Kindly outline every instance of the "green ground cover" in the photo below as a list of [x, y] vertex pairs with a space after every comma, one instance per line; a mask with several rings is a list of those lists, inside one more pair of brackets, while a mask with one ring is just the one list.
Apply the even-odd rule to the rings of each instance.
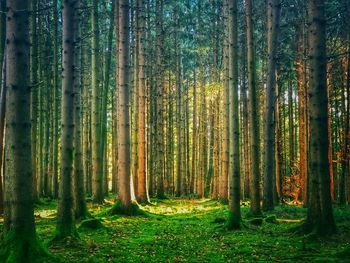
[[[256, 224], [261, 223], [247, 218], [248, 207], [244, 203], [242, 207], [245, 226], [241, 230], [230, 232], [226, 230], [225, 223], [228, 213], [228, 206], [212, 200], [169, 200], [161, 201], [153, 200], [152, 205], [140, 207], [145, 211], [145, 215], [129, 217], [125, 216], [108, 216], [108, 211], [112, 206], [112, 201], [103, 206], [89, 206], [90, 213], [102, 222], [102, 226], [97, 224], [84, 224], [88, 227], [79, 227], [80, 240], [67, 240], [63, 243], [54, 243], [49, 245], [49, 251], [61, 258], [63, 262], [89, 262], [94, 263], [101, 262], [326, 262], [350, 262], [350, 208], [336, 208], [335, 212], [338, 228], [338, 233], [330, 238], [319, 238], [297, 234], [292, 230], [300, 224], [306, 213], [304, 208], [289, 206], [280, 206], [272, 213], [266, 215], [261, 226]], [[37, 225], [37, 230], [42, 241], [48, 245], [55, 231], [56, 203], [48, 201], [38, 207], [35, 212]]]

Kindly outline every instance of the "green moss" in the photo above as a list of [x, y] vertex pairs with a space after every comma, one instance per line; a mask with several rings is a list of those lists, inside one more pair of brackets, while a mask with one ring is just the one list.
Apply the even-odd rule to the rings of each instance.
[[24, 263], [22, 262], [31, 263], [37, 263], [52, 262], [52, 260], [59, 260], [49, 253], [39, 241], [35, 233], [28, 233], [21, 231], [9, 230], [2, 238], [0, 253], [0, 262], [9, 263]]
[[[350, 208], [334, 209], [339, 229], [338, 234], [328, 239], [322, 239], [310, 236], [297, 235], [289, 230], [299, 226], [306, 214], [305, 208], [285, 206], [277, 207], [273, 214], [266, 214], [264, 221], [271, 216], [275, 216], [279, 224], [264, 223], [258, 227], [250, 224], [248, 219], [249, 207], [241, 207], [242, 217], [247, 226], [231, 232], [224, 227], [229, 215], [228, 207], [215, 200], [204, 199], [200, 200], [163, 200], [153, 199], [153, 205], [141, 206], [142, 210], [148, 216], [128, 216], [120, 215], [110, 216], [109, 212], [115, 204], [107, 203], [100, 206], [90, 206], [89, 212], [96, 218], [102, 221], [105, 228], [99, 228], [92, 230], [88, 228], [79, 228], [80, 240], [68, 239], [64, 242], [52, 244], [49, 248], [50, 252], [63, 258], [65, 263], [112, 262], [245, 262], [346, 262], [349, 252], [347, 248], [350, 241], [350, 221], [345, 219], [350, 212]], [[42, 240], [47, 241], [55, 234], [56, 218], [42, 216], [37, 218], [37, 230]], [[51, 203], [37, 208], [37, 213], [45, 214], [45, 211], [54, 209]]]
[[89, 229], [94, 230], [104, 228], [106, 227], [102, 224], [101, 220], [94, 218], [91, 219], [83, 220], [80, 225], [79, 228], [80, 229]]
[[132, 216], [136, 216], [145, 215], [144, 211], [141, 210], [137, 204], [133, 204], [133, 203], [129, 206], [125, 206], [122, 202], [118, 201], [114, 204], [114, 205], [109, 212], [110, 215], [121, 215]]
[[234, 214], [235, 213], [229, 212], [229, 216], [228, 220], [227, 225], [228, 230], [235, 230], [240, 229], [242, 224], [241, 224], [242, 222], [241, 217]]

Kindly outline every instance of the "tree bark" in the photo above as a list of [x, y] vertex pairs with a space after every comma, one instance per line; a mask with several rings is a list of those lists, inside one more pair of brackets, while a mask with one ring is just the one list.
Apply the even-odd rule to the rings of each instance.
[[3, 165], [4, 157], [3, 152], [4, 146], [3, 142], [4, 142], [5, 115], [6, 105], [6, 87], [5, 78], [6, 74], [5, 69], [6, 64], [5, 63], [5, 50], [6, 28], [6, 18], [5, 14], [6, 0], [0, 0], [0, 12], [1, 10], [0, 19], [0, 65], [1, 69], [0, 76], [0, 91], [1, 89], [0, 98], [0, 215], [2, 215], [4, 211], [3, 194]]
[[91, 130], [91, 136], [92, 142], [91, 146], [92, 160], [92, 196], [93, 202], [99, 204], [103, 202], [103, 176], [102, 149], [101, 145], [102, 141], [101, 132], [101, 111], [100, 98], [101, 100], [100, 82], [98, 74], [100, 65], [99, 60], [99, 36], [98, 13], [98, 0], [93, 0], [92, 16], [91, 21], [92, 31], [93, 35], [92, 40], [92, 54], [91, 63], [92, 71], [91, 78], [92, 86], [91, 121], [92, 125]]
[[146, 122], [145, 124], [146, 116], [146, 78], [144, 70], [145, 66], [145, 4], [144, 0], [138, 0], [138, 10], [139, 20], [138, 37], [139, 59], [138, 78], [139, 76], [138, 97], [139, 95], [138, 102], [139, 103], [138, 110], [139, 110], [138, 117], [138, 192], [137, 200], [142, 203], [146, 202], [148, 201], [147, 188], [146, 165]]
[[6, 18], [6, 80], [7, 90], [6, 117], [5, 176], [5, 197], [4, 230], [3, 242], [0, 251], [0, 262], [31, 262], [35, 260], [40, 260], [44, 253], [36, 234], [34, 219], [33, 192], [33, 182], [31, 150], [31, 130], [30, 107], [29, 51], [29, 1], [21, 0], [13, 0], [7, 2]]
[[273, 210], [274, 206], [274, 200], [273, 196], [274, 192], [273, 181], [276, 167], [275, 166], [275, 120], [274, 116], [275, 108], [275, 102], [276, 98], [275, 96], [276, 74], [277, 46], [280, 12], [280, 4], [279, 0], [268, 0], [267, 7], [268, 35], [267, 33], [268, 53], [268, 63], [267, 80], [265, 120], [265, 160], [264, 187], [262, 205], [264, 210]]
[[118, 121], [118, 174], [119, 180], [118, 184], [119, 190], [119, 197], [121, 202], [127, 209], [131, 207], [131, 197], [130, 178], [131, 174], [130, 163], [130, 120], [129, 105], [130, 71], [130, 45], [129, 41], [130, 37], [129, 7], [130, 8], [129, 0], [119, 0], [118, 11], [119, 24], [118, 49], [119, 53], [118, 58]]
[[326, 64], [326, 34], [325, 11], [325, 5], [324, 0], [310, 0], [308, 8], [309, 20], [309, 36], [310, 78], [310, 87], [308, 92], [310, 115], [310, 149], [308, 163], [310, 172], [309, 203], [306, 224], [306, 230], [313, 231], [322, 234], [331, 234], [335, 232], [336, 228], [333, 213], [330, 190], [330, 176], [329, 171], [328, 148], [327, 108], [328, 99], [327, 97]]
[[255, 44], [252, 15], [252, 0], [246, 0], [245, 3], [247, 39], [247, 44], [248, 50], [247, 54], [248, 66], [248, 83], [249, 101], [248, 105], [249, 117], [249, 122], [250, 126], [249, 132], [251, 148], [251, 194], [251, 207], [250, 211], [252, 215], [257, 216], [261, 216], [260, 197], [260, 173], [259, 166], [260, 168], [259, 145], [259, 119], [257, 114], [258, 104], [257, 96], [256, 79], [256, 75]]
[[229, 204], [230, 210], [229, 229], [235, 229], [240, 228], [241, 219], [240, 202], [240, 175], [241, 171], [240, 162], [239, 138], [240, 140], [239, 125], [239, 115], [238, 80], [238, 13], [237, 0], [229, 1], [229, 55], [229, 95], [230, 99], [229, 104], [229, 162], [230, 193]]
[[81, 60], [81, 54], [82, 42], [80, 25], [81, 21], [80, 1], [78, 0], [76, 3], [76, 8], [74, 20], [75, 32], [74, 40], [75, 46], [75, 51], [74, 55], [76, 68], [74, 76], [74, 143], [74, 183], [75, 219], [84, 219], [87, 214], [87, 210], [85, 198], [84, 179], [82, 144], [82, 133], [81, 129], [82, 125], [81, 118], [81, 95], [82, 91], [81, 72], [82, 67]]
[[73, 173], [73, 160], [74, 132], [75, 128], [74, 121], [74, 115], [71, 113], [74, 112], [74, 80], [77, 68], [75, 62], [75, 35], [76, 25], [75, 14], [77, 1], [73, 0], [65, 0], [62, 4], [63, 35], [62, 40], [63, 51], [62, 64], [62, 110], [61, 147], [61, 157], [60, 161], [61, 167], [61, 173], [59, 189], [59, 199], [58, 206], [56, 235], [55, 239], [59, 240], [71, 236], [77, 236], [73, 210], [73, 193], [72, 189]]

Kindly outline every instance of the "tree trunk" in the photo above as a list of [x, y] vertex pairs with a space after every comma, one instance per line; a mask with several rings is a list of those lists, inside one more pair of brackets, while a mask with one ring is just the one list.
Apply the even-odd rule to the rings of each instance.
[[35, 260], [40, 261], [41, 256], [45, 253], [42, 248], [36, 235], [34, 220], [32, 164], [31, 151], [31, 131], [30, 108], [29, 54], [29, 1], [21, 0], [7, 1], [6, 20], [6, 82], [7, 86], [6, 121], [5, 178], [5, 197], [4, 232], [3, 241], [0, 252], [0, 262], [31, 262]]
[[157, 19], [156, 26], [156, 53], [157, 59], [156, 63], [157, 71], [157, 77], [156, 81], [157, 85], [157, 112], [156, 114], [157, 132], [156, 138], [157, 152], [156, 176], [157, 180], [157, 198], [164, 198], [164, 141], [164, 130], [163, 111], [164, 97], [163, 99], [164, 87], [164, 78], [163, 59], [163, 55], [164, 51], [163, 44], [164, 39], [163, 36], [163, 0], [156, 0], [156, 14]]
[[145, 0], [138, 0], [138, 10], [139, 20], [138, 37], [139, 59], [138, 78], [139, 76], [138, 97], [139, 95], [138, 102], [139, 103], [138, 110], [139, 110], [138, 117], [138, 192], [137, 200], [142, 203], [147, 202], [148, 200], [147, 190], [146, 163], [146, 122], [145, 124], [146, 116], [146, 77], [144, 72], [145, 64], [145, 11]]
[[335, 232], [336, 228], [334, 220], [333, 213], [330, 190], [330, 176], [329, 171], [328, 148], [327, 107], [328, 100], [327, 96], [326, 69], [326, 46], [325, 5], [324, 0], [310, 0], [308, 9], [309, 17], [309, 27], [310, 87], [308, 92], [310, 115], [310, 151], [308, 160], [310, 173], [309, 200], [306, 225], [306, 230], [313, 231], [322, 234], [331, 234]]
[[279, 26], [280, 10], [280, 4], [279, 0], [268, 0], [267, 6], [268, 28], [268, 34], [267, 38], [268, 48], [268, 60], [267, 83], [266, 95], [265, 128], [265, 162], [264, 187], [262, 204], [264, 210], [273, 210], [274, 206], [274, 200], [273, 196], [274, 192], [273, 181], [276, 167], [275, 166], [275, 120], [274, 116], [275, 108], [275, 93], [276, 77], [277, 43]]
[[98, 75], [100, 63], [99, 62], [99, 36], [98, 13], [98, 0], [93, 0], [92, 16], [91, 20], [92, 32], [93, 35], [92, 40], [92, 56], [91, 61], [92, 72], [91, 76], [92, 88], [91, 123], [92, 123], [91, 132], [92, 146], [91, 144], [92, 162], [92, 196], [93, 202], [99, 204], [103, 202], [103, 176], [102, 149], [101, 145], [102, 141], [101, 132], [101, 116], [100, 109], [101, 111], [100, 102], [101, 96], [99, 75]]
[[71, 236], [77, 236], [73, 210], [73, 195], [72, 191], [73, 169], [73, 161], [74, 131], [75, 129], [73, 111], [74, 113], [74, 80], [77, 68], [75, 62], [75, 39], [76, 21], [75, 17], [77, 1], [73, 0], [65, 0], [62, 4], [63, 35], [62, 40], [63, 49], [62, 66], [62, 72], [63, 76], [62, 81], [62, 108], [61, 157], [60, 161], [61, 167], [61, 173], [59, 191], [59, 197], [57, 219], [57, 224], [56, 239], [62, 239]]
[[119, 197], [122, 205], [127, 209], [128, 209], [132, 206], [131, 199], [130, 177], [131, 173], [130, 164], [130, 124], [129, 102], [130, 74], [130, 32], [129, 9], [130, 7], [129, 0], [119, 0], [118, 10], [119, 14], [118, 16], [119, 20], [118, 47], [119, 52], [118, 61], [118, 124], [118, 177]]
[[228, 192], [229, 154], [229, 119], [229, 103], [230, 98], [229, 93], [229, 49], [229, 27], [228, 16], [229, 12], [228, 1], [226, 0], [224, 2], [224, 20], [225, 18], [224, 25], [224, 45], [223, 49], [224, 55], [223, 53], [224, 73], [224, 99], [223, 120], [222, 143], [222, 175], [221, 173], [222, 180], [222, 184], [220, 188], [220, 197], [224, 200], [228, 200]]
[[245, 1], [247, 32], [247, 42], [248, 52], [247, 56], [248, 64], [248, 83], [249, 101], [248, 105], [249, 117], [249, 122], [250, 126], [249, 132], [251, 148], [251, 194], [251, 209], [250, 211], [252, 215], [259, 216], [261, 215], [260, 200], [260, 179], [259, 140], [259, 119], [257, 114], [258, 104], [257, 95], [256, 80], [256, 76], [255, 45], [253, 25], [252, 14], [252, 0], [247, 0]]
[[229, 139], [230, 137], [229, 146], [229, 168], [230, 188], [229, 209], [230, 213], [229, 218], [229, 229], [235, 229], [240, 228], [241, 219], [240, 202], [240, 175], [241, 171], [240, 162], [239, 140], [240, 136], [239, 131], [239, 115], [238, 80], [238, 13], [237, 0], [229, 1], [229, 76], [229, 98], [230, 96], [229, 105]]
[[4, 157], [3, 152], [4, 146], [3, 141], [4, 143], [4, 134], [5, 120], [6, 98], [6, 90], [5, 75], [6, 77], [5, 68], [6, 64], [5, 63], [5, 50], [6, 28], [6, 18], [5, 13], [6, 1], [2, 0], [0, 2], [0, 12], [1, 10], [0, 19], [0, 67], [1, 72], [0, 73], [0, 91], [1, 89], [0, 98], [0, 215], [2, 215], [4, 211], [3, 194], [3, 165]]
[[53, 104], [54, 110], [53, 108], [54, 113], [53, 135], [53, 165], [52, 169], [53, 173], [52, 178], [53, 199], [58, 197], [58, 175], [59, 171], [58, 162], [58, 149], [59, 127], [59, 104], [60, 100], [59, 95], [59, 76], [58, 63], [59, 65], [58, 58], [59, 54], [58, 37], [58, 19], [57, 0], [54, 0], [54, 9], [53, 13], [54, 27], [54, 59], [53, 57], [54, 77], [53, 81], [54, 89], [54, 100]]
[[[32, 150], [31, 154], [32, 158], [33, 184], [33, 197], [35, 202], [39, 201], [38, 186], [37, 188], [39, 174], [36, 172], [38, 171], [37, 166], [37, 128], [38, 106], [38, 87], [39, 89], [38, 82], [38, 47], [37, 24], [37, 16], [34, 12], [30, 20], [31, 28], [31, 42], [32, 44], [31, 49], [30, 64], [31, 68], [30, 73], [30, 79], [32, 88], [31, 93], [31, 132]], [[32, 0], [31, 4], [31, 8], [35, 13], [37, 9], [37, 0]]]
[[84, 219], [87, 214], [87, 210], [85, 198], [84, 183], [84, 175], [82, 153], [82, 134], [81, 129], [82, 125], [81, 118], [81, 91], [82, 93], [81, 72], [82, 67], [81, 58], [81, 52], [82, 44], [81, 31], [80, 27], [81, 19], [80, 2], [77, 0], [74, 20], [75, 32], [74, 40], [75, 44], [75, 51], [74, 55], [76, 68], [74, 76], [74, 142], [74, 183], [75, 219]]
[[300, 185], [301, 183], [300, 192], [301, 201], [306, 202], [306, 193], [307, 171], [307, 113], [306, 104], [307, 96], [306, 81], [304, 71], [306, 70], [304, 66], [304, 48], [305, 50], [304, 32], [305, 28], [303, 24], [297, 27], [297, 56], [296, 67], [297, 65], [297, 82], [298, 88], [299, 110], [298, 108], [299, 116], [299, 148], [300, 162]]
[[190, 192], [192, 194], [194, 194], [196, 190], [196, 180], [198, 175], [197, 170], [197, 155], [198, 157], [197, 148], [197, 139], [198, 141], [197, 134], [197, 88], [196, 69], [194, 72], [193, 98], [193, 109], [192, 114], [193, 112], [192, 129], [192, 166]]

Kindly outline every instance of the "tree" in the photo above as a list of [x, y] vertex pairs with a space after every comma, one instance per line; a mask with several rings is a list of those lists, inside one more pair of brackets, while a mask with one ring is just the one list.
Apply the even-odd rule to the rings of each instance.
[[249, 122], [250, 126], [249, 132], [251, 148], [251, 178], [251, 188], [250, 192], [251, 200], [251, 207], [250, 211], [252, 215], [257, 216], [261, 216], [260, 199], [260, 172], [259, 168], [260, 164], [259, 157], [259, 130], [257, 110], [259, 108], [258, 105], [256, 85], [256, 72], [255, 47], [254, 31], [253, 27], [252, 12], [252, 0], [246, 0], [245, 3], [246, 20], [247, 40], [247, 56], [248, 78], [248, 89], [249, 101], [248, 105], [249, 117]]
[[54, 37], [54, 60], [53, 58], [54, 76], [53, 83], [54, 87], [53, 104], [54, 104], [53, 108], [54, 114], [53, 119], [54, 117], [53, 123], [54, 121], [53, 128], [53, 158], [52, 162], [53, 166], [52, 168], [53, 172], [52, 179], [52, 187], [53, 191], [52, 195], [54, 199], [58, 197], [58, 175], [59, 171], [58, 162], [58, 154], [59, 148], [58, 150], [59, 127], [59, 72], [58, 68], [59, 60], [58, 29], [58, 13], [57, 0], [54, 0], [53, 7], [54, 34], [53, 39]]
[[265, 167], [264, 180], [263, 203], [263, 210], [273, 210], [274, 206], [273, 197], [274, 190], [273, 183], [275, 168], [275, 121], [274, 117], [275, 105], [275, 88], [276, 78], [277, 42], [280, 12], [280, 4], [279, 0], [269, 0], [267, 4], [267, 23], [268, 33], [267, 37], [268, 49], [268, 63], [267, 80], [265, 122], [266, 120], [265, 129]]
[[77, 67], [75, 63], [75, 54], [76, 50], [75, 39], [77, 27], [75, 24], [77, 21], [76, 16], [78, 1], [74, 0], [64, 0], [62, 3], [62, 27], [63, 31], [62, 40], [63, 49], [62, 62], [62, 114], [61, 121], [62, 125], [61, 140], [61, 157], [60, 161], [61, 167], [61, 174], [59, 186], [59, 196], [56, 233], [55, 239], [58, 240], [63, 239], [69, 236], [77, 237], [73, 209], [73, 193], [72, 189], [73, 173], [73, 163], [74, 131], [75, 130], [74, 115], [71, 113], [74, 112], [74, 83]]
[[118, 11], [119, 24], [118, 33], [118, 49], [119, 53], [118, 58], [118, 114], [118, 171], [119, 183], [118, 181], [120, 203], [126, 210], [130, 209], [132, 205], [131, 199], [130, 184], [130, 125], [129, 102], [130, 69], [130, 45], [129, 41], [130, 37], [130, 30], [129, 11], [130, 5], [129, 0], [119, 0]]
[[87, 214], [87, 210], [85, 198], [84, 181], [84, 175], [82, 153], [82, 135], [81, 128], [82, 124], [81, 119], [81, 94], [82, 90], [81, 83], [81, 50], [82, 42], [80, 25], [81, 19], [80, 2], [77, 0], [74, 21], [75, 30], [74, 28], [74, 41], [75, 45], [74, 56], [75, 61], [74, 62], [76, 69], [74, 72], [74, 137], [74, 187], [74, 202], [75, 218], [80, 219], [84, 219]]
[[21, 0], [12, 0], [7, 2], [6, 21], [6, 81], [7, 91], [6, 117], [5, 176], [5, 194], [4, 233], [1, 246], [0, 257], [0, 262], [30, 262], [39, 261], [41, 257], [47, 255], [37, 238], [34, 221], [33, 190], [33, 180], [31, 150], [30, 100], [29, 61], [29, 1]]
[[138, 192], [137, 200], [142, 203], [148, 201], [146, 183], [147, 185], [146, 176], [146, 122], [145, 124], [146, 116], [146, 76], [144, 71], [145, 65], [145, 0], [138, 0], [138, 14], [139, 18], [138, 39], [137, 37], [139, 51], [138, 76], [139, 77], [138, 96], [139, 96], [138, 101], [139, 105], [138, 106], [139, 113], [138, 114], [138, 189], [137, 194]]
[[[32, 154], [31, 152], [32, 160], [33, 182], [33, 196], [35, 201], [39, 201], [38, 186], [38, 176], [39, 176], [37, 167], [38, 163], [37, 152], [37, 134], [38, 126], [37, 122], [38, 118], [38, 65], [38, 45], [37, 22], [37, 14], [33, 13], [30, 20], [31, 24], [31, 41], [32, 45], [30, 55], [30, 67], [31, 65], [30, 74], [30, 79], [32, 87], [31, 94], [31, 131], [32, 139], [31, 137], [32, 145]], [[37, 0], [31, 0], [31, 7], [33, 12], [37, 12]]]
[[241, 219], [240, 206], [240, 155], [239, 140], [240, 136], [239, 131], [239, 110], [238, 87], [238, 22], [237, 15], [238, 11], [237, 5], [237, 1], [235, 0], [229, 2], [229, 56], [229, 95], [230, 99], [229, 104], [229, 164], [230, 190], [230, 197], [229, 201], [230, 211], [230, 215], [229, 228], [234, 229], [239, 228]]
[[1, 25], [0, 28], [0, 65], [1, 69], [0, 74], [0, 118], [0, 162], [0, 215], [3, 214], [4, 207], [3, 198], [3, 180], [1, 171], [3, 171], [3, 155], [4, 143], [3, 145], [4, 139], [5, 118], [6, 102], [6, 95], [5, 72], [5, 52], [6, 22], [5, 11], [6, 1], [2, 0], [0, 3], [0, 11], [2, 12], [0, 16]]
[[92, 56], [91, 61], [92, 73], [91, 77], [92, 87], [92, 103], [91, 124], [92, 122], [91, 131], [91, 138], [92, 142], [91, 146], [92, 160], [92, 187], [93, 203], [103, 203], [103, 173], [101, 138], [101, 111], [100, 102], [101, 96], [99, 76], [99, 39], [98, 16], [98, 0], [93, 0], [92, 16], [91, 21], [92, 30], [93, 34], [92, 41]]
[[156, 20], [156, 55], [157, 57], [156, 62], [157, 78], [156, 76], [157, 94], [157, 111], [156, 115], [157, 133], [156, 137], [157, 153], [156, 165], [157, 185], [157, 198], [164, 198], [164, 140], [164, 122], [163, 118], [164, 99], [163, 95], [164, 91], [164, 79], [163, 56], [164, 51], [163, 44], [164, 40], [163, 21], [163, 0], [156, 0]]
[[307, 231], [315, 231], [321, 234], [331, 234], [335, 232], [336, 228], [333, 213], [330, 190], [330, 179], [328, 155], [328, 133], [327, 120], [328, 116], [327, 107], [328, 100], [327, 96], [326, 65], [326, 43], [325, 4], [325, 0], [310, 0], [308, 5], [309, 23], [309, 48], [310, 70], [310, 86], [308, 92], [310, 115], [310, 150], [308, 159], [310, 180], [309, 191], [309, 200], [307, 216], [305, 227]]

